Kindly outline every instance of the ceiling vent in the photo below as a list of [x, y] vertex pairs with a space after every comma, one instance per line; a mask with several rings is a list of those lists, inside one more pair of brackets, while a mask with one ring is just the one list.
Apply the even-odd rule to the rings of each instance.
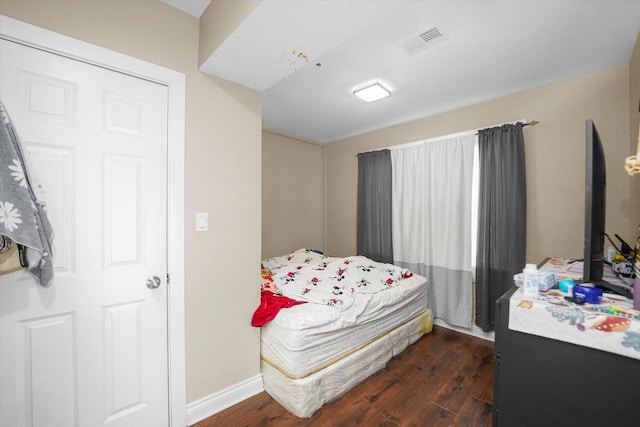
[[411, 55], [415, 54], [429, 47], [439, 43], [449, 38], [442, 30], [441, 28], [434, 27], [419, 32], [416, 34], [401, 41], [400, 44], [407, 53]]

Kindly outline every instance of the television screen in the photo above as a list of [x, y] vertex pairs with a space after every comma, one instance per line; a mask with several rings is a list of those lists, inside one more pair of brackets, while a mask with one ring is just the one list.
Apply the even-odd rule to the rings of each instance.
[[606, 200], [606, 168], [603, 148], [598, 133], [592, 120], [586, 120], [586, 180], [585, 211], [584, 259], [583, 281], [588, 282], [597, 282], [602, 280], [603, 272], [604, 245]]
[[591, 283], [607, 292], [613, 292], [633, 299], [633, 295], [628, 287], [619, 286], [603, 280], [604, 262], [605, 217], [606, 207], [606, 169], [604, 151], [599, 135], [592, 120], [586, 120], [586, 178], [585, 211], [584, 256], [583, 282]]

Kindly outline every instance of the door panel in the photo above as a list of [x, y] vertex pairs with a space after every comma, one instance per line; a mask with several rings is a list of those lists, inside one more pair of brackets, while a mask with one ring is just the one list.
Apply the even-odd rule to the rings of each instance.
[[167, 87], [148, 81], [0, 39], [0, 98], [8, 109], [30, 163], [32, 175], [42, 184], [48, 215], [55, 232], [53, 251], [56, 277], [50, 289], [39, 287], [26, 271], [0, 277], [0, 426], [159, 426], [168, 424], [167, 306], [166, 280], [158, 289], [149, 289], [145, 283], [149, 276], [167, 277]]
[[[65, 210], [65, 206], [75, 206], [75, 197], [73, 183], [73, 168], [74, 154], [71, 148], [42, 145], [31, 143], [25, 146], [23, 142], [25, 156], [30, 159], [32, 175], [37, 175], [37, 179], [46, 189], [45, 195], [48, 216], [54, 227], [55, 234], [54, 239], [55, 252], [53, 260], [56, 279], [71, 275], [75, 270], [75, 234], [74, 229], [75, 221], [75, 212], [71, 209]], [[30, 279], [28, 273], [22, 273], [25, 279]], [[50, 194], [56, 197], [46, 197]]]
[[76, 426], [77, 391], [75, 339], [74, 340], [75, 318], [74, 313], [60, 313], [42, 318], [25, 319], [18, 323], [16, 373], [18, 377], [17, 387], [25, 398], [15, 409], [19, 410], [19, 425], [38, 426]]

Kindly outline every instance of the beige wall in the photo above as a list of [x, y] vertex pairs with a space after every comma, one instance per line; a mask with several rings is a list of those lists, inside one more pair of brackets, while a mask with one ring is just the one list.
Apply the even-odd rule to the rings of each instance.
[[[186, 331], [187, 400], [191, 402], [259, 374], [259, 330], [250, 327], [250, 319], [259, 302], [257, 271], [260, 262], [261, 134], [261, 98], [259, 93], [197, 72], [199, 20], [158, 1], [140, 0], [115, 1], [111, 0], [39, 0], [1, 0], [0, 7], [1, 14], [181, 72], [186, 75], [186, 157], [185, 161]], [[195, 212], [209, 212], [209, 232], [195, 233]]]
[[[630, 146], [629, 155], [635, 155], [637, 151], [637, 146], [640, 140], [640, 38], [639, 33], [629, 65], [629, 91], [630, 95], [629, 99], [630, 107]], [[638, 228], [640, 224], [640, 175], [636, 175], [630, 178], [631, 184], [631, 208], [629, 238], [633, 240], [638, 237]]]
[[213, 0], [200, 17], [200, 26], [199, 49], [198, 55], [199, 59], [198, 65], [202, 65], [211, 55], [226, 39], [253, 11], [259, 4], [262, 0]]
[[263, 131], [262, 182], [262, 257], [265, 258], [289, 253], [301, 248], [323, 249], [323, 187], [323, 146], [267, 131]]
[[470, 130], [523, 119], [540, 121], [540, 125], [525, 128], [527, 195], [528, 199], [526, 257], [528, 262], [538, 262], [546, 256], [582, 257], [584, 224], [585, 140], [585, 119], [594, 119], [604, 145], [608, 171], [607, 218], [608, 233], [628, 234], [630, 215], [630, 182], [623, 169], [621, 160], [628, 156], [629, 140], [629, 67], [625, 65], [594, 74], [568, 80], [508, 96], [462, 109], [330, 143], [325, 147], [326, 177], [326, 230], [325, 249], [332, 254], [345, 255], [356, 253], [356, 219], [357, 161], [354, 156], [358, 152]]

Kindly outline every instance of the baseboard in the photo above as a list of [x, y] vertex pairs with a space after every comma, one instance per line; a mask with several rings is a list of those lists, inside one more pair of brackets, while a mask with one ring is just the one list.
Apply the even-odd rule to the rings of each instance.
[[263, 391], [264, 391], [262, 376], [260, 374], [193, 402], [187, 405], [187, 425], [190, 426], [200, 421], [251, 397]]
[[495, 331], [485, 332], [481, 328], [474, 324], [471, 329], [457, 327], [449, 324], [445, 321], [439, 318], [434, 319], [434, 325], [440, 326], [462, 333], [473, 336], [493, 342], [495, 341]]

